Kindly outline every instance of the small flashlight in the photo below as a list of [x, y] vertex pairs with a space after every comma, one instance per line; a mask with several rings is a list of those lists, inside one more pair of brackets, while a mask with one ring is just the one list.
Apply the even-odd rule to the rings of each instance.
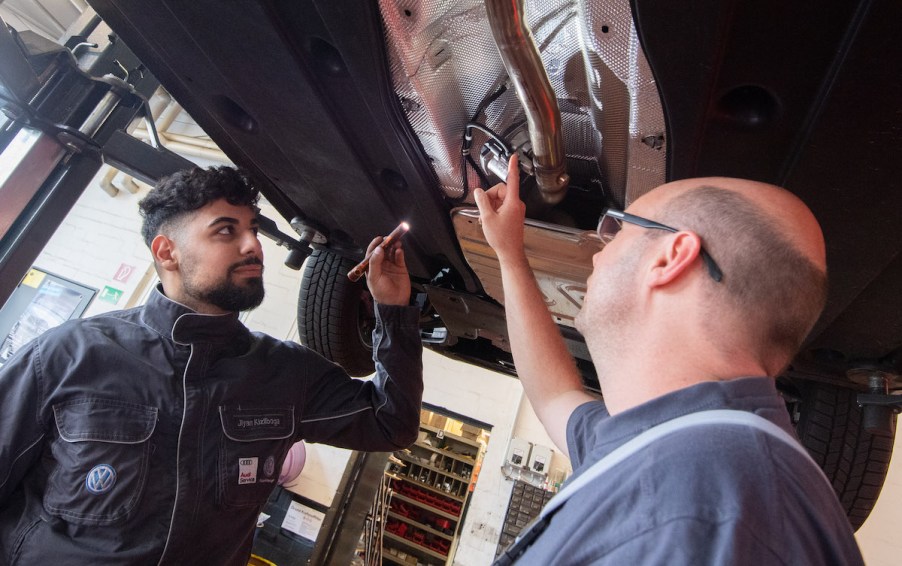
[[[409, 230], [409, 223], [402, 222], [387, 236], [383, 240], [377, 247], [386, 249], [393, 244], [396, 240], [400, 240]], [[355, 282], [361, 278], [367, 270], [374, 248], [371, 252], [367, 253], [363, 260], [348, 272], [347, 276], [350, 281]]]

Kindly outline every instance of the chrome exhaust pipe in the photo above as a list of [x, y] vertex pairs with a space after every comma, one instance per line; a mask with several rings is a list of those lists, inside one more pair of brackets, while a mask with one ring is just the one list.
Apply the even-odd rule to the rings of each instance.
[[566, 167], [561, 125], [561, 117], [556, 98], [531, 33], [524, 20], [524, 0], [485, 0], [489, 24], [503, 63], [515, 87], [517, 95], [525, 110], [533, 152], [535, 173], [541, 199], [548, 204], [557, 204], [564, 198], [569, 181]]

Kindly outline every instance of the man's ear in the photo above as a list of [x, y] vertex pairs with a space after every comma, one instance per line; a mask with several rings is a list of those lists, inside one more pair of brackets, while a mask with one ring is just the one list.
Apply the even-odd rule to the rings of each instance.
[[173, 241], [160, 233], [152, 240], [150, 249], [155, 262], [161, 270], [172, 271], [178, 270], [178, 255]]
[[648, 275], [649, 286], [656, 287], [670, 284], [689, 271], [700, 254], [701, 248], [701, 241], [698, 235], [692, 232], [681, 231], [665, 238], [666, 245], [661, 247], [654, 257], [654, 264]]

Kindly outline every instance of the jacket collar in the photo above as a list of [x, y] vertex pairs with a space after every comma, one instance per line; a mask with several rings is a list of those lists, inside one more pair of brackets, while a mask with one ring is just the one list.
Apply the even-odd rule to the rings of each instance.
[[251, 339], [249, 330], [239, 321], [237, 312], [220, 315], [201, 314], [182, 304], [175, 302], [164, 295], [160, 284], [153, 291], [143, 309], [142, 322], [163, 336], [171, 339], [178, 344], [187, 345], [198, 343], [208, 343], [218, 350], [223, 350], [224, 355], [239, 355], [247, 351], [250, 346]]

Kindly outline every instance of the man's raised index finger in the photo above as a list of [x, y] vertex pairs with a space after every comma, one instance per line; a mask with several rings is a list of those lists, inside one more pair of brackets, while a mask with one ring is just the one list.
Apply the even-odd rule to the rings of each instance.
[[507, 177], [505, 183], [507, 189], [503, 195], [505, 200], [512, 195], [516, 195], [519, 199], [519, 179], [518, 156], [515, 152], [509, 159]]

